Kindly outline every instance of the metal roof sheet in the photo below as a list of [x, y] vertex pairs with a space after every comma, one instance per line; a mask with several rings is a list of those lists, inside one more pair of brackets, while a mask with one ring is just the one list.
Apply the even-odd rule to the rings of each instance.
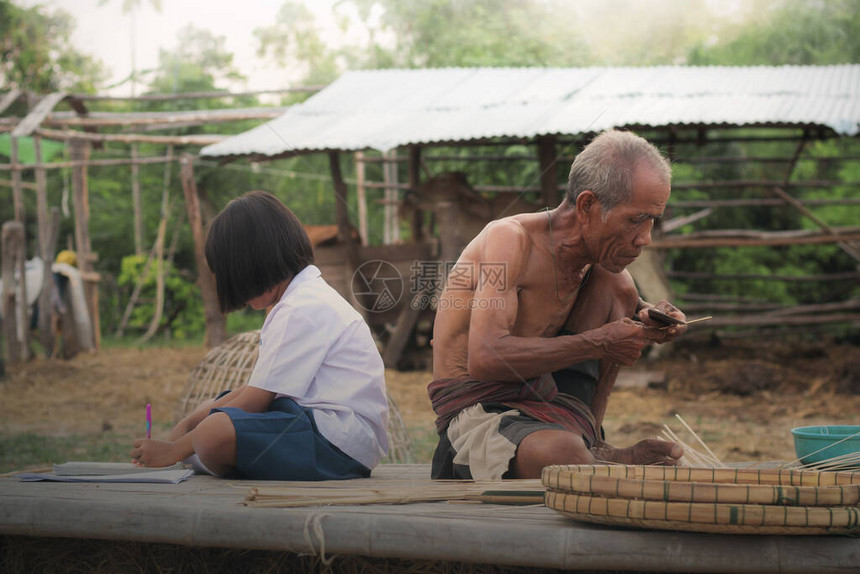
[[277, 155], [315, 151], [376, 149], [382, 151], [409, 144], [474, 141], [492, 138], [525, 138], [553, 134], [576, 134], [626, 126], [711, 125], [813, 125], [829, 127], [841, 135], [854, 136], [860, 129], [860, 65], [829, 66], [581, 68], [465, 68], [350, 71], [303, 103], [289, 108], [281, 117], [201, 150], [203, 156]]

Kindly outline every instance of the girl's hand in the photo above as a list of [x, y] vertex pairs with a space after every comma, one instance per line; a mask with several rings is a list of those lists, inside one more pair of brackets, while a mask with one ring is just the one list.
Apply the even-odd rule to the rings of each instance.
[[140, 466], [153, 467], [161, 467], [170, 466], [183, 458], [176, 453], [175, 443], [166, 441], [147, 439], [136, 439], [133, 444], [134, 448], [131, 452], [132, 462]]

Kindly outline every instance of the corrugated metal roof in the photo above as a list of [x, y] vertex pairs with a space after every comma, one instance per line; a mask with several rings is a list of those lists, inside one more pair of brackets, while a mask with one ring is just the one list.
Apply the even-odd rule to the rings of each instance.
[[275, 155], [313, 151], [377, 149], [383, 151], [404, 145], [477, 140], [492, 138], [525, 138], [553, 134], [576, 134], [626, 126], [711, 125], [823, 125], [842, 135], [856, 136], [860, 122], [860, 65], [831, 66], [587, 68], [470, 68], [350, 71], [300, 105], [293, 106], [281, 116], [247, 132], [201, 149], [203, 156]]

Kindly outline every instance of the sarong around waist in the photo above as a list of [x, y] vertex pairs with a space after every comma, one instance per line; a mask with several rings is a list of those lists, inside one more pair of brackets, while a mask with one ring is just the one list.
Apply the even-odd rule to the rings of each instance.
[[441, 434], [452, 420], [464, 409], [475, 404], [484, 403], [499, 403], [517, 410], [526, 415], [540, 421], [559, 424], [564, 428], [582, 435], [589, 448], [597, 442], [599, 435], [593, 415], [588, 406], [575, 396], [559, 393], [553, 377], [547, 374], [524, 382], [494, 381], [484, 381], [466, 377], [434, 380], [428, 387], [428, 391], [434, 411], [437, 415], [436, 424], [437, 431]]

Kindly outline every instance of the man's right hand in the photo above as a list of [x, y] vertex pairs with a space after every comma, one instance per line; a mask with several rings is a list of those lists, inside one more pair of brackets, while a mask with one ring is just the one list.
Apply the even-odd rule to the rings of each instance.
[[600, 334], [600, 345], [604, 353], [602, 358], [628, 366], [633, 365], [641, 356], [643, 348], [654, 342], [654, 337], [659, 336], [659, 332], [655, 329], [634, 321], [628, 318], [623, 318], [596, 329]]

